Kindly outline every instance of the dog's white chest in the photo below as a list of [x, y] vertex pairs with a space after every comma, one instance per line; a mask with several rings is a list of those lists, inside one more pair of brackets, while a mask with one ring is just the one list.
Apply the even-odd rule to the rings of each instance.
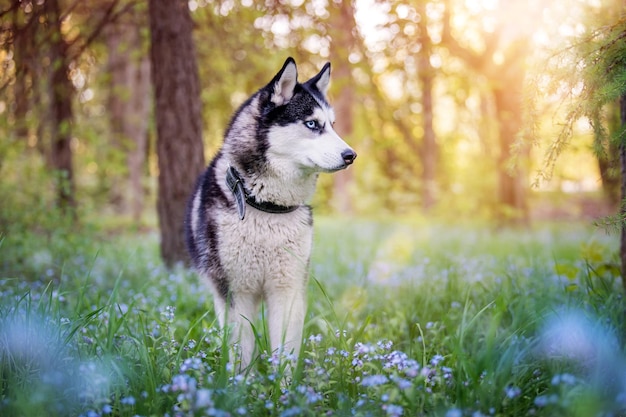
[[287, 214], [271, 214], [256, 212], [251, 213], [242, 221], [234, 216], [230, 216], [222, 222], [219, 235], [220, 243], [219, 247], [222, 266], [229, 279], [232, 291], [242, 291], [261, 294], [271, 288], [302, 286], [302, 282], [307, 279], [307, 270], [312, 243], [312, 227], [308, 222], [308, 213], [303, 210]]

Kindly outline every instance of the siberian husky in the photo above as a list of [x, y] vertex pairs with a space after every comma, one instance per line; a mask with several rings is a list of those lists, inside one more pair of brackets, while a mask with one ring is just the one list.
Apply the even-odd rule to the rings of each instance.
[[226, 131], [223, 145], [200, 178], [189, 201], [186, 219], [187, 246], [195, 268], [208, 282], [213, 293], [215, 310], [221, 326], [229, 329], [232, 343], [240, 347], [234, 361], [238, 370], [243, 371], [251, 364], [255, 353], [255, 337], [252, 326], [258, 316], [259, 303], [265, 300], [271, 350], [298, 357], [306, 309], [306, 292], [313, 231], [311, 208], [306, 204], [314, 194], [318, 173], [342, 170], [354, 162], [357, 155], [333, 130], [335, 115], [326, 98], [330, 77], [330, 63], [326, 63], [317, 75], [302, 84], [297, 81], [297, 68], [294, 59], [288, 58], [280, 70], [269, 83], [245, 101], [235, 113]]

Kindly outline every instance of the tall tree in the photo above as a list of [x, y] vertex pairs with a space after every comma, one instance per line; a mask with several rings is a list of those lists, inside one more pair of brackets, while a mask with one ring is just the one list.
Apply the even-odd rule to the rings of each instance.
[[[76, 92], [72, 77], [79, 65], [78, 61], [82, 54], [98, 36], [104, 26], [124, 12], [126, 7], [114, 13], [119, 0], [101, 0], [97, 5], [80, 2], [65, 3], [59, 0], [44, 0], [36, 2], [13, 0], [10, 8], [0, 13], [12, 13], [12, 20], [7, 30], [13, 35], [2, 45], [12, 50], [15, 67], [12, 77], [14, 81], [12, 91], [15, 102], [13, 114], [17, 138], [28, 138], [30, 143], [31, 136], [43, 156], [55, 182], [56, 205], [64, 212], [75, 215], [75, 181], [72, 144], [74, 117], [74, 104]], [[71, 30], [79, 27], [81, 19], [90, 19], [90, 26], [81, 26], [81, 30]], [[37, 129], [30, 128], [27, 119], [38, 119]], [[98, 19], [93, 19], [94, 8], [99, 10]]]
[[508, 46], [504, 56], [503, 66], [498, 72], [495, 67], [490, 67], [492, 82], [492, 92], [494, 99], [498, 131], [499, 153], [497, 165], [498, 185], [497, 192], [499, 207], [497, 214], [500, 221], [526, 224], [529, 220], [527, 167], [529, 155], [529, 147], [524, 144], [515, 149], [516, 144], [520, 143], [519, 138], [523, 123], [523, 91], [525, 79], [525, 60], [528, 56], [529, 46], [528, 39], [521, 39]]
[[613, 102], [606, 105], [607, 123], [607, 129], [610, 135], [595, 135], [594, 150], [597, 157], [603, 192], [608, 202], [612, 208], [618, 208], [620, 200], [620, 182], [621, 178], [620, 171], [620, 161], [619, 157], [618, 142], [609, 138], [621, 132], [622, 124], [620, 106], [619, 101]]
[[72, 158], [71, 139], [73, 115], [72, 104], [74, 88], [69, 77], [69, 70], [70, 58], [68, 50], [68, 45], [65, 40], [61, 28], [61, 8], [58, 0], [47, 0], [44, 4], [47, 22], [50, 26], [50, 36], [51, 42], [49, 52], [51, 65], [50, 69], [51, 89], [51, 119], [52, 131], [51, 160], [57, 184], [57, 198], [59, 207], [66, 212], [75, 206], [74, 187], [75, 189]]
[[161, 255], [166, 265], [171, 266], [177, 262], [189, 263], [185, 248], [183, 225], [186, 203], [197, 177], [204, 168], [204, 149], [202, 140], [200, 91], [195, 49], [192, 36], [193, 26], [187, 0], [149, 0], [149, 14], [151, 38], [151, 63], [156, 107], [155, 112], [157, 132], [157, 152], [159, 169], [157, 207], [161, 238]]
[[[417, 202], [427, 212], [436, 202], [436, 196], [440, 181], [438, 177], [439, 151], [434, 124], [434, 89], [436, 72], [431, 63], [436, 48], [429, 32], [440, 24], [429, 10], [433, 2], [426, 0], [410, 3], [399, 1], [386, 2], [387, 11], [381, 2], [380, 28], [391, 36], [382, 43], [379, 39], [369, 40], [364, 33], [367, 48], [363, 53], [371, 64], [363, 69], [372, 80], [370, 91], [360, 93], [369, 95], [377, 110], [365, 122], [370, 123], [379, 118], [383, 129], [388, 132], [378, 141], [383, 145], [377, 161], [395, 189], [403, 189], [410, 197], [405, 194], [398, 199], [398, 205], [414, 207]], [[388, 205], [397, 204], [389, 200]]]
[[139, 222], [143, 209], [143, 198], [144, 192], [142, 182], [146, 157], [150, 100], [150, 66], [149, 57], [143, 46], [142, 29], [147, 23], [147, 10], [133, 10], [123, 18], [111, 23], [104, 32], [105, 39], [109, 55], [108, 62], [109, 84], [107, 109], [109, 116], [112, 136], [110, 142], [112, 151], [125, 156], [127, 169], [108, 176], [110, 187], [109, 200], [122, 211], [130, 211], [135, 222]]
[[419, 32], [419, 50], [417, 53], [417, 67], [419, 83], [421, 88], [422, 117], [423, 129], [424, 132], [422, 144], [420, 148], [420, 159], [422, 163], [422, 202], [423, 208], [427, 211], [432, 207], [435, 202], [437, 161], [439, 152], [434, 129], [433, 124], [434, 111], [433, 107], [433, 90], [434, 86], [435, 72], [430, 62], [432, 51], [432, 43], [428, 31], [428, 20], [425, 1], [419, 1], [417, 4], [417, 12], [420, 17], [417, 24]]
[[[597, 158], [602, 188], [607, 201], [611, 207], [618, 210], [620, 201], [620, 185], [621, 177], [620, 172], [619, 141], [615, 139], [622, 130], [620, 100], [615, 100], [606, 104], [602, 110], [605, 123], [595, 123], [594, 146], [594, 152]], [[584, 8], [585, 24], [589, 24], [593, 27], [610, 27], [615, 23], [616, 17], [623, 14], [624, 0], [606, 0], [598, 4], [588, 5]]]
[[[355, 98], [354, 83], [352, 79], [351, 64], [347, 58], [355, 50], [358, 43], [356, 32], [356, 23], [354, 17], [354, 7], [351, 0], [331, 3], [328, 31], [331, 37], [331, 56], [343, 58], [334, 60], [332, 77], [335, 89], [338, 93], [333, 103], [337, 117], [335, 130], [349, 143], [353, 132], [354, 106]], [[333, 207], [337, 212], [346, 214], [352, 212], [353, 208], [350, 197], [349, 186], [353, 179], [353, 170], [344, 170], [334, 175], [332, 202]]]
[[16, 74], [14, 86], [14, 92], [15, 102], [13, 114], [15, 121], [15, 133], [18, 140], [25, 141], [28, 135], [27, 115], [30, 107], [31, 90], [27, 87], [33, 82], [31, 67], [33, 63], [34, 56], [35, 36], [36, 19], [39, 17], [34, 13], [25, 13], [20, 6], [19, 2], [14, 0], [12, 5], [13, 13], [12, 29], [14, 33], [14, 50], [15, 72]]
[[[443, 23], [442, 44], [455, 56], [461, 59], [470, 70], [486, 79], [488, 88], [494, 102], [498, 131], [499, 153], [497, 167], [498, 183], [497, 190], [498, 204], [497, 217], [502, 222], [527, 223], [529, 219], [527, 188], [527, 170], [528, 146], [522, 146], [515, 155], [513, 151], [523, 124], [523, 88], [526, 74], [525, 65], [529, 50], [529, 36], [523, 32], [513, 33], [504, 25], [509, 25], [510, 20], [501, 18], [500, 26], [489, 32], [483, 31], [483, 48], [479, 49], [463, 43], [453, 29], [452, 18], [454, 9], [450, 0], [446, 0]], [[520, 1], [507, 3], [506, 7], [516, 11], [523, 6]], [[511, 164], [514, 156], [515, 164]]]
[[[604, 142], [610, 145], [603, 151], [608, 159], [615, 159], [619, 161], [621, 204], [616, 215], [604, 219], [604, 225], [621, 233], [620, 252], [622, 282], [626, 290], [626, 41], [626, 6], [622, 0], [615, 0], [604, 5], [604, 13], [610, 11], [614, 21], [607, 25], [605, 21], [589, 22], [587, 33], [571, 40], [570, 46], [553, 55], [541, 71], [553, 76], [552, 82], [547, 88], [552, 91], [558, 90], [565, 95], [564, 103], [569, 104], [562, 127], [548, 148], [543, 168], [540, 174], [542, 179], [549, 179], [557, 159], [572, 139], [575, 125], [582, 117], [590, 121], [596, 142]], [[610, 115], [615, 107], [619, 107], [619, 123], [606, 117], [608, 107]], [[537, 110], [531, 107], [530, 114], [535, 115]]]
[[[619, 211], [619, 216], [617, 217], [621, 219], [620, 256], [620, 260], [622, 263], [621, 273], [622, 271], [622, 284], [626, 290], [626, 135], [624, 134], [626, 131], [626, 86], [622, 85], [621, 90], [621, 95], [619, 100], [620, 108], [620, 120], [622, 127], [618, 143], [621, 180], [622, 202]], [[624, 73], [623, 68], [620, 72]]]

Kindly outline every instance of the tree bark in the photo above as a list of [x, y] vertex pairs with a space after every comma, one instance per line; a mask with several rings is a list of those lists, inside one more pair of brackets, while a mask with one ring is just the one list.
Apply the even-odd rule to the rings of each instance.
[[17, 0], [13, 0], [13, 25], [14, 47], [13, 47], [15, 66], [15, 78], [14, 91], [15, 103], [14, 107], [15, 129], [15, 134], [18, 141], [26, 141], [28, 136], [28, 129], [27, 116], [30, 106], [30, 91], [29, 84], [32, 84], [30, 67], [35, 43], [34, 31], [32, 29], [34, 26], [32, 19], [38, 18], [37, 14], [32, 11], [28, 17]]
[[[517, 141], [517, 136], [522, 128], [522, 92], [525, 73], [521, 62], [512, 61], [506, 68], [502, 68], [499, 76], [494, 82], [493, 94], [495, 103], [498, 127], [499, 155], [497, 163], [498, 189], [497, 195], [500, 206], [497, 215], [499, 221], [504, 224], [520, 224], [525, 225], [529, 222], [527, 197], [526, 162], [528, 158], [528, 147], [524, 144], [515, 155], [513, 149]], [[523, 50], [524, 46], [520, 44], [519, 48], [511, 47], [514, 51]], [[513, 158], [516, 158], [515, 164], [511, 164]]]
[[598, 155], [597, 157], [603, 193], [605, 196], [607, 201], [612, 208], [615, 208], [619, 207], [620, 195], [620, 187], [621, 179], [617, 173], [618, 171], [617, 166], [619, 162], [615, 156], [620, 154], [619, 153], [613, 144], [609, 144], [609, 149], [605, 155]]
[[[342, 57], [334, 61], [332, 77], [338, 92], [333, 104], [336, 115], [336, 123], [335, 128], [337, 132], [346, 142], [350, 143], [350, 137], [353, 132], [353, 113], [355, 98], [350, 64], [348, 57], [356, 42], [354, 32], [356, 26], [352, 1], [343, 1], [336, 5], [337, 9], [331, 9], [330, 30], [332, 34], [332, 56]], [[333, 173], [333, 188], [331, 205], [335, 211], [344, 214], [349, 214], [354, 210], [349, 190], [349, 185], [353, 179], [353, 171], [349, 169]]]
[[50, 57], [51, 65], [51, 119], [52, 133], [51, 162], [54, 170], [57, 190], [57, 203], [62, 212], [67, 214], [71, 211], [74, 216], [75, 200], [75, 190], [72, 159], [71, 136], [73, 116], [72, 101], [74, 91], [73, 86], [69, 78], [69, 66], [68, 47], [63, 37], [61, 29], [61, 12], [58, 0], [47, 0], [45, 3], [47, 19], [51, 29]]
[[618, 99], [615, 103], [610, 103], [607, 107], [607, 122], [610, 138], [601, 138], [596, 134], [594, 146], [595, 146], [603, 193], [611, 207], [617, 210], [619, 209], [621, 186], [619, 153], [618, 144], [613, 141], [611, 137], [621, 131], [620, 103]]
[[115, 22], [103, 31], [105, 42], [108, 52], [107, 70], [108, 74], [108, 87], [107, 108], [110, 130], [110, 137], [108, 151], [106, 151], [106, 159], [116, 161], [116, 168], [104, 173], [101, 178], [103, 188], [108, 196], [108, 202], [118, 214], [123, 212], [125, 193], [125, 183], [124, 179], [126, 172], [119, 167], [120, 154], [126, 154], [128, 144], [131, 140], [125, 130], [125, 119], [132, 110], [129, 105], [130, 91], [131, 87], [129, 78], [131, 54], [128, 38], [129, 29], [124, 30], [120, 22]]
[[433, 125], [433, 96], [434, 70], [431, 65], [430, 61], [431, 51], [431, 42], [427, 28], [427, 16], [425, 2], [418, 2], [417, 11], [421, 17], [418, 23], [420, 48], [417, 57], [418, 78], [421, 89], [422, 99], [422, 118], [424, 133], [421, 149], [420, 157], [422, 164], [422, 180], [423, 184], [422, 197], [422, 206], [427, 213], [435, 203], [437, 161], [439, 152]]
[[[619, 252], [622, 263], [622, 284], [626, 291], [626, 203], [626, 140], [621, 136], [619, 143], [619, 155], [621, 178], [622, 202], [620, 206], [619, 217], [621, 220], [621, 231]], [[620, 107], [620, 118], [622, 125], [622, 129], [626, 128], [626, 93], [620, 97], [619, 105]]]
[[[127, 161], [129, 173], [131, 196], [130, 209], [133, 220], [137, 225], [140, 221], [144, 208], [144, 194], [143, 179], [145, 171], [145, 166], [148, 142], [148, 123], [150, 112], [150, 61], [144, 54], [136, 64], [134, 74], [134, 82], [135, 90], [131, 99], [131, 104], [135, 111], [128, 127], [129, 136], [133, 138], [133, 146], [130, 150], [127, 157]], [[202, 157], [202, 164], [205, 162]]]
[[192, 37], [192, 21], [186, 0], [149, 0], [149, 8], [151, 39], [151, 64], [156, 106], [155, 112], [157, 132], [157, 153], [159, 170], [157, 208], [161, 238], [161, 255], [166, 265], [171, 266], [178, 262], [190, 263], [185, 248], [183, 223], [186, 204], [197, 177], [204, 168], [204, 153], [201, 129], [201, 113], [200, 92], [195, 50]]
[[109, 187], [109, 201], [122, 212], [130, 212], [134, 221], [139, 223], [143, 209], [143, 199], [144, 193], [142, 181], [146, 156], [150, 98], [150, 67], [149, 58], [143, 53], [141, 31], [142, 24], [146, 21], [140, 16], [132, 16], [126, 21], [117, 21], [110, 24], [104, 32], [109, 55], [108, 70], [110, 76], [108, 107], [112, 138], [110, 142], [114, 151], [121, 152], [126, 158], [127, 172], [121, 172], [114, 177], [108, 176]]

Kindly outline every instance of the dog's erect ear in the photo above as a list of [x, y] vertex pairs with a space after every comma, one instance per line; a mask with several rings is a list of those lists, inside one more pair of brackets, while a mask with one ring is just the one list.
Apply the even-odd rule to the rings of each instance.
[[319, 73], [308, 81], [306, 82], [309, 86], [313, 86], [319, 90], [325, 97], [329, 86], [330, 78], [330, 72], [331, 66], [330, 62], [327, 62]]
[[295, 87], [297, 83], [297, 69], [295, 61], [293, 58], [289, 57], [285, 62], [281, 70], [276, 75], [270, 84], [272, 88], [271, 101], [277, 106], [283, 105], [289, 102], [293, 96]]

